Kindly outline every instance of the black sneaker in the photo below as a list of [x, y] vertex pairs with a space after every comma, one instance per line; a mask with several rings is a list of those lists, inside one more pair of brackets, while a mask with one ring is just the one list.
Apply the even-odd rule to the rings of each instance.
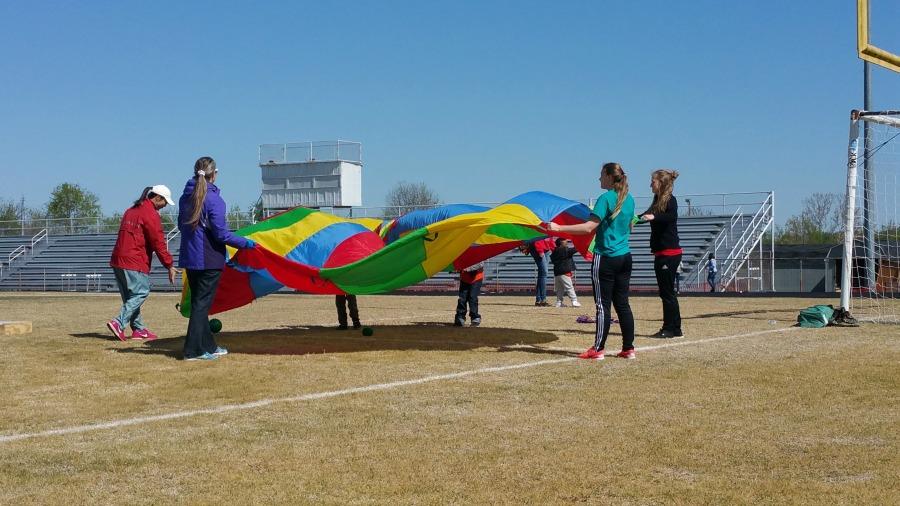
[[463, 326], [463, 322], [459, 321], [460, 320], [455, 320], [453, 324], [453, 326], [457, 327], [461, 327]]
[[651, 338], [664, 339], [676, 337], [675, 332], [664, 329], [662, 329], [652, 335], [647, 336]]
[[673, 332], [673, 337], [678, 338], [684, 337], [684, 335], [681, 329], [678, 329]]
[[357, 321], [353, 323], [353, 328], [357, 330], [361, 328], [362, 327], [360, 322], [358, 321]]
[[471, 322], [471, 326], [473, 327], [477, 327], [480, 325], [481, 321], [480, 319], [478, 320], [472, 320]]

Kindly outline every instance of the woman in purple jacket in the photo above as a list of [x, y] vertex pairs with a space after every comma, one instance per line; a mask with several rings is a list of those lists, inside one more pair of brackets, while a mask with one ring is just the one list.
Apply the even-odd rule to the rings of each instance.
[[181, 237], [179, 259], [179, 267], [186, 270], [190, 292], [190, 317], [184, 347], [184, 360], [211, 360], [228, 353], [226, 349], [216, 345], [209, 326], [208, 315], [225, 262], [225, 245], [241, 249], [253, 249], [255, 245], [254, 241], [235, 235], [226, 226], [226, 205], [215, 182], [217, 174], [215, 161], [209, 157], [200, 157], [194, 165], [194, 175], [186, 184], [179, 202], [178, 224]]

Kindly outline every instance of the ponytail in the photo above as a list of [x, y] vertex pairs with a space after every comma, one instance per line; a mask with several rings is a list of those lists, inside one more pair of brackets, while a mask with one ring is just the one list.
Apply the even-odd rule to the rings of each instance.
[[142, 192], [140, 197], [136, 200], [134, 202], [132, 207], [137, 207], [141, 205], [145, 199], [149, 198], [151, 193], [151, 191], [150, 193], [151, 187], [145, 187]]
[[603, 165], [602, 169], [604, 173], [612, 178], [612, 186], [617, 194], [617, 200], [616, 205], [610, 217], [611, 220], [616, 218], [620, 212], [629, 191], [627, 176], [619, 163], [611, 162]]
[[191, 194], [192, 210], [190, 216], [186, 223], [191, 225], [195, 230], [199, 223], [203, 208], [203, 204], [208, 190], [208, 180], [212, 177], [216, 170], [215, 161], [210, 157], [201, 157], [195, 162], [194, 171], [196, 181], [192, 195]]
[[675, 170], [660, 169], [653, 172], [651, 178], [659, 183], [658, 191], [654, 199], [651, 209], [655, 214], [665, 213], [672, 195], [674, 186], [674, 182], [680, 174]]

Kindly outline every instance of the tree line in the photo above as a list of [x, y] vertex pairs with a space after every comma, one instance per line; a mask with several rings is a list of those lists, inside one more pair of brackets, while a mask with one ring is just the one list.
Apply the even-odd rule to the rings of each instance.
[[[789, 218], [784, 225], [776, 228], [775, 240], [777, 244], [839, 244], [843, 242], [843, 232], [845, 225], [845, 219], [846, 197], [836, 193], [815, 193], [803, 199], [800, 213]], [[876, 241], [895, 240], [900, 236], [900, 224], [884, 220], [892, 217], [880, 216], [878, 222], [874, 227], [873, 234]], [[863, 210], [857, 206], [854, 216], [854, 227], [859, 235], [863, 225]]]
[[[18, 202], [0, 199], [0, 235], [6, 236], [31, 235], [44, 228], [49, 228], [58, 233], [113, 232], [118, 229], [123, 212], [116, 212], [110, 215], [103, 215], [98, 195], [76, 184], [63, 182], [52, 190], [48, 202], [40, 207], [27, 207], [22, 200]], [[251, 221], [262, 219], [262, 211], [261, 202], [256, 202], [242, 209], [240, 205], [231, 205], [226, 219], [230, 228], [237, 229], [248, 225]], [[177, 209], [170, 206], [163, 209], [160, 214], [164, 229], [169, 230], [176, 226]]]
[[834, 244], [841, 243], [843, 239], [845, 197], [836, 193], [815, 193], [803, 199], [800, 213], [789, 218], [783, 226], [776, 227], [775, 240], [776, 244], [796, 245], [803, 244]]
[[[81, 233], [116, 232], [120, 223], [123, 212], [116, 212], [110, 215], [103, 215], [98, 195], [81, 186], [73, 183], [62, 183], [52, 190], [47, 203], [37, 208], [25, 206], [24, 201], [16, 202], [0, 198], [0, 236], [32, 235], [41, 229], [48, 228], [57, 233]], [[395, 185], [388, 193], [385, 200], [385, 218], [395, 217], [412, 209], [428, 209], [440, 204], [439, 195], [424, 183], [412, 183], [403, 181]], [[245, 207], [235, 204], [230, 207], [226, 218], [229, 228], [236, 230], [265, 217], [261, 199]], [[160, 212], [164, 230], [170, 230], [176, 226], [177, 209], [170, 206]]]

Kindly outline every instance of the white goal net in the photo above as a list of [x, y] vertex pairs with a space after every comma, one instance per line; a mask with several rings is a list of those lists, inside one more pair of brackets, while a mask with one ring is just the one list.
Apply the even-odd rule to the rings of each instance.
[[841, 284], [841, 306], [859, 320], [886, 323], [900, 323], [900, 231], [900, 188], [896, 185], [900, 172], [900, 111], [870, 112], [852, 111], [848, 154], [846, 208], [844, 231], [844, 247]]

